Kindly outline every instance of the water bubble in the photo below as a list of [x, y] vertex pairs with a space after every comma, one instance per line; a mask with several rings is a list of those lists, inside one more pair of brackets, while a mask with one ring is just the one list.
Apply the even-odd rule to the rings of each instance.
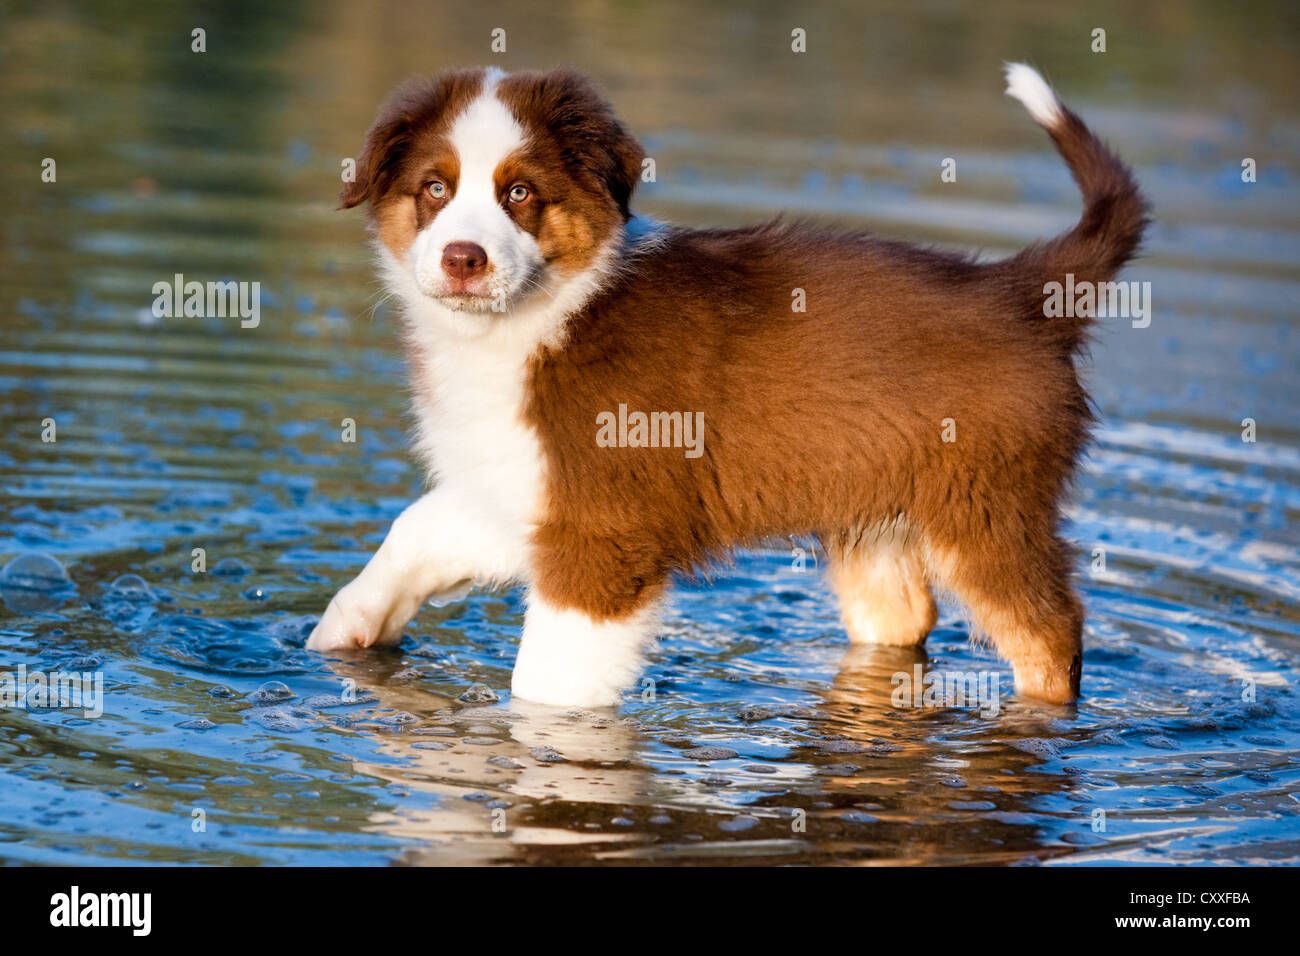
[[862, 768], [855, 764], [844, 762], [825, 765], [816, 772], [820, 775], [831, 776], [853, 776], [859, 772]]
[[493, 703], [497, 702], [501, 698], [486, 684], [474, 684], [463, 693], [458, 699], [463, 702], [476, 704]]
[[77, 671], [82, 672], [99, 670], [102, 667], [103, 661], [100, 657], [89, 655], [87, 656], [77, 656], [60, 663], [59, 669], [65, 671]]
[[140, 576], [136, 574], [124, 574], [115, 579], [107, 588], [110, 596], [136, 602], [145, 602], [154, 600], [154, 594], [148, 583]]
[[683, 752], [683, 756], [703, 762], [732, 759], [739, 756], [737, 751], [727, 748], [706, 746], [689, 749]]
[[287, 756], [286, 752], [274, 749], [270, 749], [258, 752], [249, 752], [244, 755], [244, 760], [255, 763], [271, 762]]
[[177, 728], [193, 730], [204, 731], [217, 727], [215, 723], [205, 718], [200, 717], [187, 720], [177, 724]]
[[264, 683], [245, 698], [252, 703], [267, 704], [291, 699], [295, 696], [289, 687], [281, 681], [269, 681]]
[[28, 552], [15, 557], [0, 570], [0, 596], [11, 611], [20, 614], [45, 612], [57, 608], [75, 593], [75, 587], [63, 565], [56, 558], [41, 552]]
[[221, 558], [211, 569], [208, 573], [223, 577], [243, 577], [253, 570], [241, 560], [231, 557]]
[[250, 716], [253, 721], [268, 730], [290, 733], [321, 728], [325, 723], [316, 712], [301, 708], [260, 708], [250, 712]]
[[1018, 750], [1046, 760], [1054, 759], [1060, 756], [1059, 748], [1053, 741], [1041, 738], [1028, 738], [1009, 742], [1011, 746]]

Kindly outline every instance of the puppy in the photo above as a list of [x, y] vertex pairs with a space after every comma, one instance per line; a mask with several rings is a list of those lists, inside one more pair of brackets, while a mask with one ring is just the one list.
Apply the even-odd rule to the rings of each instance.
[[1082, 607], [1071, 586], [1072, 553], [1059, 535], [1059, 506], [1093, 418], [1073, 362], [1091, 319], [1045, 315], [1045, 284], [1107, 281], [1135, 252], [1147, 220], [1145, 204], [1129, 172], [1028, 66], [1011, 65], [1007, 91], [1048, 131], [1082, 191], [1085, 212], [1073, 230], [991, 263], [842, 230], [780, 220], [737, 230], [666, 229], [635, 238], [626, 223], [644, 152], [586, 78], [572, 70], [506, 75], [496, 70], [460, 70], [402, 87], [370, 129], [341, 205], [367, 204], [382, 276], [402, 304], [420, 457], [432, 488], [400, 515], [370, 563], [329, 604], [307, 646], [326, 651], [396, 642], [423, 602], [481, 586], [527, 585], [526, 614], [512, 685], [514, 695], [551, 705], [614, 705], [636, 678], [672, 575], [690, 575], [734, 549], [789, 535], [813, 535], [824, 545], [850, 641], [894, 645], [921, 644], [937, 619], [932, 586], [964, 602], [974, 625], [1013, 666], [1018, 693], [1054, 703], [1076, 699], [1080, 683]]

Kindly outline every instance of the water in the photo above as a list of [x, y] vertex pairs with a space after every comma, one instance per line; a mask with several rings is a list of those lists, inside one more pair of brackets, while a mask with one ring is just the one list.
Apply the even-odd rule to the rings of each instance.
[[[789, 25], [776, 5], [586, 6], [537, 18], [528, 5], [477, 6], [431, 23], [428, 5], [391, 4], [380, 19], [364, 3], [100, 11], [92, 5], [28, 5], [1, 15], [0, 108], [8, 135], [0, 180], [0, 417], [0, 674], [63, 670], [103, 674], [103, 716], [29, 704], [0, 710], [0, 857], [9, 862], [378, 863], [597, 862], [1295, 863], [1300, 857], [1300, 708], [1295, 687], [1300, 664], [1300, 447], [1297, 12], [1283, 5], [1242, 16], [1217, 5], [1101, 5], [1112, 49], [1093, 55], [1076, 19], [1023, 3], [967, 11], [903, 2], [818, 10]], [[359, 216], [333, 211], [339, 172], [388, 88], [409, 73], [486, 60], [492, 27], [508, 28], [507, 69], [572, 61], [596, 75], [656, 157], [658, 177], [635, 204], [642, 213], [692, 224], [741, 224], [784, 208], [912, 239], [1001, 254], [1066, 227], [1077, 213], [1076, 191], [1044, 137], [1000, 90], [999, 61], [1030, 56], [1136, 168], [1160, 215], [1143, 258], [1124, 277], [1153, 283], [1154, 318], [1146, 330], [1112, 319], [1095, 343], [1089, 375], [1103, 421], [1068, 514], [1089, 615], [1082, 704], [1049, 710], [1010, 696], [1010, 670], [976, 646], [951, 608], [928, 643], [928, 667], [999, 675], [1002, 709], [891, 707], [891, 676], [922, 661], [910, 652], [849, 649], [810, 554], [801, 572], [788, 541], [741, 556], [703, 588], [682, 586], [648, 670], [654, 698], [635, 693], [617, 713], [547, 713], [507, 695], [522, 605], [516, 592], [424, 610], [397, 651], [331, 662], [302, 648], [316, 614], [363, 562], [421, 482], [405, 450], [406, 400], [394, 319], [371, 275]], [[261, 282], [261, 325], [242, 330], [237, 319], [152, 319], [152, 287], [174, 276]], [[809, 30], [809, 53], [787, 53], [792, 25]], [[958, 182], [939, 183], [942, 158], [957, 159]], [[1240, 182], [1242, 157], [1258, 160], [1258, 182]], [[194, 26], [207, 29], [208, 53], [189, 51]], [[39, 181], [42, 158], [57, 160], [57, 183]], [[341, 442], [343, 418], [356, 421], [357, 442]], [[1257, 442], [1242, 442], [1243, 418], [1256, 421]]]

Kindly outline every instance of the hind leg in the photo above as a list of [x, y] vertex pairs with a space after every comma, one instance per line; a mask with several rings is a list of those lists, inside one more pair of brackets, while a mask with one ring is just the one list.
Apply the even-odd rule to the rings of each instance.
[[937, 622], [938, 612], [925, 576], [923, 562], [918, 548], [901, 533], [831, 543], [828, 547], [830, 554], [830, 579], [839, 598], [843, 620], [851, 642], [858, 644], [879, 644], [897, 646], [920, 645]]
[[989, 637], [998, 651], [1013, 667], [1017, 693], [1054, 703], [1066, 703], [1078, 698], [1081, 670], [1083, 609], [1071, 586], [1069, 550], [1050, 530], [1035, 534], [1017, 529], [995, 537], [990, 535], [976, 542], [966, 541], [959, 547], [932, 547], [930, 556], [932, 569], [938, 574], [939, 582], [967, 606], [976, 629]]

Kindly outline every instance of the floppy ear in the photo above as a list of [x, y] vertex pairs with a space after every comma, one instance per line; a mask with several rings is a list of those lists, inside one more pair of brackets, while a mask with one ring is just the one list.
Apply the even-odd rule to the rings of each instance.
[[482, 70], [450, 70], [433, 78], [415, 78], [400, 86], [382, 109], [366, 137], [357, 163], [355, 181], [345, 184], [340, 194], [341, 208], [351, 208], [368, 200], [373, 203], [387, 193], [416, 134], [433, 121], [454, 102], [464, 99], [482, 83]]
[[631, 195], [639, 181], [645, 156], [645, 149], [627, 130], [620, 121], [610, 115], [610, 127], [603, 139], [611, 160], [611, 164], [605, 174], [607, 187], [618, 206], [625, 221], [631, 216], [629, 205]]
[[630, 217], [629, 200], [640, 176], [645, 151], [616, 116], [590, 79], [577, 70], [565, 67], [556, 69], [542, 75], [519, 76], [527, 84], [524, 94], [540, 112], [547, 126], [564, 149], [566, 161], [578, 170], [594, 176], [603, 184], [625, 221]]
[[340, 194], [340, 208], [352, 208], [369, 199], [376, 198], [386, 192], [396, 166], [410, 139], [409, 121], [405, 115], [388, 115], [392, 111], [388, 107], [368, 132], [356, 164], [354, 181], [344, 184]]

